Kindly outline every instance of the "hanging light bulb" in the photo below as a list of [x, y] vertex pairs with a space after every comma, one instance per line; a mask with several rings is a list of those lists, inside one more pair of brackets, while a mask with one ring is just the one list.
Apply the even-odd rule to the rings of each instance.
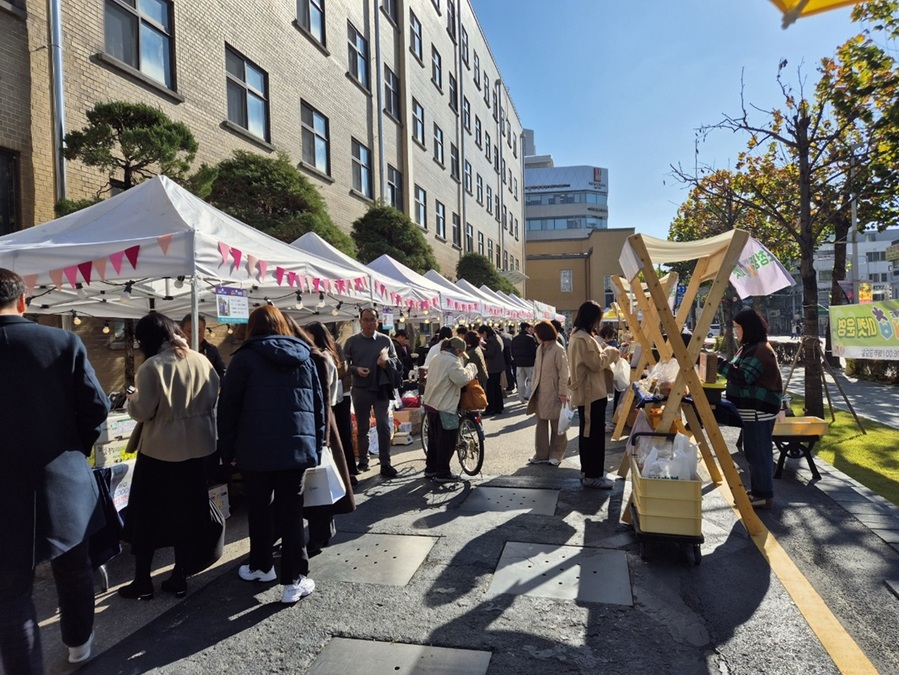
[[429, 313], [429, 311], [427, 308], [423, 310], [423, 314], [426, 315], [430, 314]]
[[185, 278], [182, 274], [176, 277], [174, 284], [175, 289], [176, 288], [182, 288], [184, 284]]
[[233, 335], [234, 331], [231, 325], [229, 324], [227, 328], [227, 334], [229, 335]]
[[430, 319], [428, 318], [426, 318], [424, 322], [424, 324], [429, 325], [430, 323]]
[[81, 325], [82, 321], [80, 317], [78, 315], [76, 310], [71, 310], [73, 318], [73, 323], [76, 327], [77, 326]]
[[303, 310], [304, 306], [301, 292], [298, 290], [296, 293], [296, 301], [295, 308], [298, 310]]
[[334, 316], [338, 316], [343, 305], [342, 301], [339, 301], [335, 308], [332, 310], [331, 314]]
[[110, 326], [109, 321], [105, 321], [102, 329], [102, 333], [105, 334], [109, 334], [111, 329], [110, 330]]
[[321, 309], [325, 307], [324, 293], [320, 291], [319, 296], [319, 301], [316, 305], [316, 309]]
[[400, 323], [405, 323], [405, 315], [401, 312], [399, 316], [398, 321]]
[[265, 303], [269, 306], [274, 306], [274, 303], [266, 296], [264, 299]]
[[121, 302], [130, 302], [131, 296], [133, 286], [133, 282], [130, 281], [126, 283], [121, 296]]

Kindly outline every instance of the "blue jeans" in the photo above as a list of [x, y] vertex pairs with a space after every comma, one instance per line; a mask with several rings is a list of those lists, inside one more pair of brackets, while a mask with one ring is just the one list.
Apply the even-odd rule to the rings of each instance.
[[[32, 593], [34, 569], [0, 576], [0, 655], [5, 673], [43, 673], [40, 637]], [[83, 542], [50, 562], [58, 594], [60, 614], [60, 626], [63, 643], [69, 646], [78, 646], [86, 643], [93, 629], [94, 613], [94, 583], [87, 542]]]
[[768, 421], [743, 422], [743, 450], [749, 466], [750, 484], [750, 491], [754, 497], [765, 499], [774, 497], [773, 484], [773, 444], [772, 437], [775, 420]]

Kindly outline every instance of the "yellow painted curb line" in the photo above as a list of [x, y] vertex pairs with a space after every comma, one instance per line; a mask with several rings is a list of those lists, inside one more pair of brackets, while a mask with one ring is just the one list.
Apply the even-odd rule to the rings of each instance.
[[[877, 675], [878, 671], [841, 624], [821, 597], [771, 533], [762, 525], [762, 531], [751, 538], [791, 597], [812, 630], [816, 635], [840, 672], [849, 675], [863, 675], [872, 674]], [[734, 504], [733, 494], [726, 482], [722, 481], [718, 486], [728, 505]], [[738, 508], [731, 506], [740, 520]]]

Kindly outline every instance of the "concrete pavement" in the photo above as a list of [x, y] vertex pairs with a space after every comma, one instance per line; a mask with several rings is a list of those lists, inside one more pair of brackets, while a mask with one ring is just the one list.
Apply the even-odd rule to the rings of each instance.
[[[389, 482], [373, 476], [361, 482], [356, 513], [338, 518], [340, 533], [333, 546], [311, 561], [317, 591], [294, 607], [280, 606], [277, 586], [242, 583], [235, 572], [243, 548], [241, 504], [229, 521], [230, 560], [191, 583], [189, 596], [180, 602], [159, 595], [147, 604], [106, 596], [97, 619], [99, 655], [81, 670], [87, 673], [427, 672], [426, 665], [469, 663], [483, 656], [488, 673], [666, 672], [693, 673], [837, 673], [837, 668], [810, 624], [748, 536], [720, 491], [708, 484], [704, 488], [702, 566], [687, 566], [678, 549], [661, 547], [641, 561], [633, 534], [618, 523], [631, 483], [619, 479], [611, 493], [580, 488], [575, 435], [561, 468], [525, 465], [533, 447], [533, 422], [510, 397], [507, 414], [486, 421], [487, 448], [484, 475], [453, 488], [435, 486], [421, 477], [423, 458], [419, 445], [394, 448], [401, 476]], [[763, 521], [880, 673], [899, 672], [899, 602], [890, 586], [899, 583], [899, 523], [895, 508], [818, 460], [824, 478], [818, 483], [793, 459], [777, 485], [777, 508], [761, 514]], [[847, 393], [859, 412], [884, 421], [881, 407], [899, 411], [898, 389], [846, 381]], [[48, 673], [67, 671], [54, 647], [51, 589], [40, 583]], [[127, 582], [131, 559], [123, 555], [110, 566], [113, 584]], [[609, 446], [607, 469], [618, 467], [623, 445]], [[337, 664], [334, 652], [353, 656], [356, 669]], [[398, 645], [417, 645], [418, 656], [403, 656]], [[427, 648], [466, 649], [461, 655]], [[732, 447], [735, 430], [722, 430]], [[381, 571], [401, 561], [398, 573]], [[374, 653], [386, 648], [386, 662]]]

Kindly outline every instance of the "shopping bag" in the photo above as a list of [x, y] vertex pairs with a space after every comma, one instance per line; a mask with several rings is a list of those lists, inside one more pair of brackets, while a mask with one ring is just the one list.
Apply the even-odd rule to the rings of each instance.
[[629, 363], [626, 359], [619, 358], [612, 367], [614, 385], [615, 391], [625, 391], [630, 385], [630, 377], [631, 371]]
[[221, 558], [223, 553], [225, 534], [225, 517], [213, 499], [208, 499], [209, 506], [208, 517], [203, 518], [203, 527], [192, 540], [188, 554], [188, 560], [185, 566], [185, 572], [188, 576], [197, 574], [211, 566]]
[[571, 409], [570, 405], [566, 402], [562, 407], [559, 416], [558, 427], [557, 431], [558, 435], [565, 435], [570, 427], [575, 412]]
[[304, 480], [303, 502], [304, 506], [321, 506], [332, 505], [345, 496], [346, 491], [334, 461], [333, 455], [330, 447], [326, 446], [322, 449], [321, 460], [319, 466], [305, 471]]
[[477, 379], [475, 378], [462, 389], [459, 406], [463, 410], [484, 410], [487, 406], [487, 397], [485, 391]]

